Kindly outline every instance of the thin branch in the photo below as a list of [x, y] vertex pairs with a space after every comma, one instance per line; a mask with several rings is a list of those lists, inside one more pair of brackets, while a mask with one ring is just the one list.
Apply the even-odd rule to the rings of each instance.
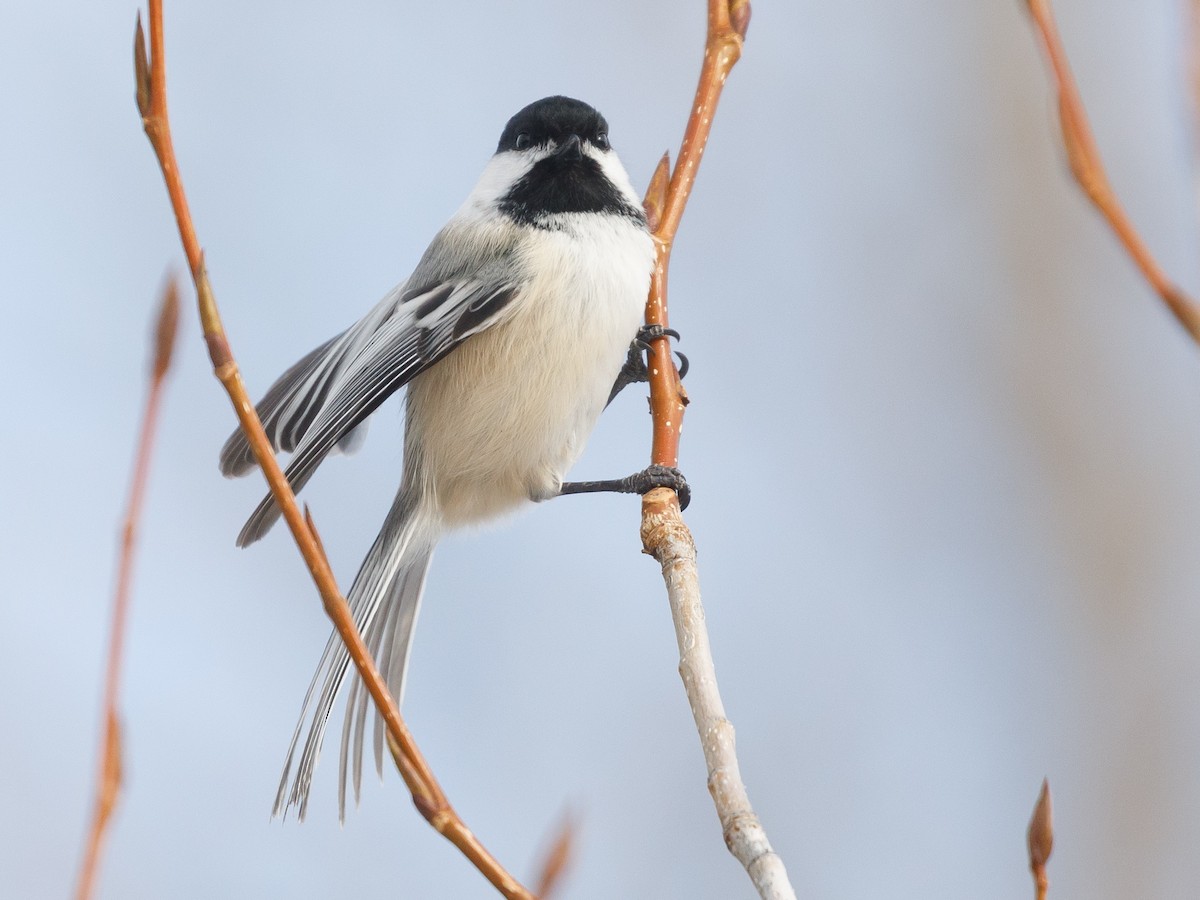
[[576, 816], [568, 810], [564, 815], [556, 831], [554, 839], [547, 851], [539, 869], [540, 873], [537, 882], [537, 893], [541, 900], [548, 900], [557, 894], [565, 880], [565, 876], [571, 865], [578, 828]]
[[[753, 809], [740, 775], [732, 725], [726, 717], [720, 697], [701, 604], [693, 538], [682, 519], [676, 495], [668, 489], [656, 489], [643, 497], [641, 533], [644, 548], [662, 567], [680, 652], [680, 671], [696, 724], [708, 770], [708, 783], [728, 848], [746, 869], [761, 898], [794, 900], [795, 896], [781, 859], [773, 850]], [[646, 310], [646, 323], [667, 325], [667, 271], [674, 238], [698, 170], [724, 83], [740, 56], [751, 13], [749, 0], [709, 0], [705, 55], [695, 99], [675, 167], [667, 180], [669, 161], [664, 155], [647, 192], [646, 207], [657, 246], [657, 259]], [[677, 466], [679, 435], [687, 400], [665, 338], [652, 342], [650, 391], [653, 426], [652, 463]]]
[[1195, 145], [1195, 137], [1194, 124], [1200, 114], [1200, 0], [1189, 0], [1187, 16], [1188, 76], [1193, 122], [1193, 154], [1199, 149]]
[[193, 225], [173, 149], [167, 108], [162, 9], [161, 0], [149, 0], [150, 51], [147, 55], [139, 14], [135, 38], [136, 96], [145, 131], [158, 158], [196, 288], [200, 317], [214, 372], [229, 395], [240, 424], [322, 598], [323, 604], [387, 727], [389, 749], [419, 811], [435, 829], [454, 844], [505, 897], [527, 900], [533, 896], [490, 855], [453, 809], [422, 756], [365, 645], [348, 606], [337, 585], [310, 520], [306, 521], [278, 464], [243, 383], [223, 327], [206, 271], [203, 254]]
[[1053, 849], [1053, 825], [1052, 802], [1047, 780], [1044, 780], [1027, 831], [1027, 841], [1031, 872], [1035, 882], [1036, 900], [1046, 900], [1049, 885], [1046, 868]]
[[156, 323], [153, 360], [149, 375], [149, 386], [138, 441], [126, 514], [123, 525], [108, 652], [103, 701], [103, 731], [99, 752], [100, 762], [92, 820], [76, 891], [77, 900], [86, 900], [93, 894], [104, 837], [121, 789], [122, 777], [122, 749], [118, 703], [119, 684], [137, 534], [152, 454], [164, 381], [170, 366], [178, 324], [178, 289], [172, 278], [164, 288]]
[[1123, 209], [1108, 179], [1059, 35], [1050, 0], [1026, 0], [1035, 24], [1057, 88], [1060, 124], [1070, 167], [1076, 181], [1109, 224], [1143, 275], [1195, 342], [1200, 343], [1200, 307], [1171, 281], [1155, 260]]

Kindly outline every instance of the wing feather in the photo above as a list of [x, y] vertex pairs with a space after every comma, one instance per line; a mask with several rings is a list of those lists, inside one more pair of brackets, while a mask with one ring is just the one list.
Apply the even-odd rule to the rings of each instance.
[[[464, 341], [505, 318], [520, 290], [517, 284], [463, 278], [430, 284], [420, 295], [398, 288], [364, 320], [296, 363], [270, 390], [261, 405], [271, 417], [272, 429], [268, 432], [277, 448], [296, 451], [285, 472], [294, 491], [301, 490], [332, 450], [396, 391]], [[279, 517], [279, 509], [269, 494], [257, 507], [238, 536], [238, 546], [247, 546], [262, 537]], [[253, 466], [248, 447], [239, 432], [230, 438], [221, 456], [223, 472], [237, 475]]]
[[[292, 452], [300, 441], [325, 402], [338, 375], [379, 325], [395, 308], [397, 302], [394, 290], [365, 317], [353, 326], [313, 350], [283, 373], [271, 387], [256, 408], [273, 449], [277, 451]], [[225, 477], [240, 477], [252, 471], [257, 465], [244, 434], [239, 427], [228, 439], [220, 452], [220, 468]]]

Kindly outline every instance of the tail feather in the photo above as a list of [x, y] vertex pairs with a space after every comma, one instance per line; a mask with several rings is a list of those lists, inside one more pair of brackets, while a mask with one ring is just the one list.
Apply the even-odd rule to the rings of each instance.
[[[402, 703], [407, 669], [410, 644], [415, 627], [433, 548], [429, 547], [420, 565], [414, 564], [405, 571], [397, 600], [391, 605], [395, 615], [389, 617], [379, 663], [391, 693], [398, 705]], [[385, 722], [381, 716], [376, 715], [374, 722], [373, 744], [376, 769], [381, 779], [383, 774], [383, 757]], [[355, 759], [361, 763], [362, 743], [359, 739], [355, 748]]]
[[[380, 616], [372, 625], [365, 639], [392, 696], [399, 705], [403, 699], [409, 646], [416, 621], [432, 551], [431, 546], [413, 557], [412, 562], [399, 572], [389, 587]], [[344, 815], [347, 784], [347, 769], [349, 765], [355, 804], [359, 801], [362, 777], [362, 754], [370, 697], [361, 679], [355, 678], [349, 692], [341, 740], [339, 787], [339, 810]], [[375, 714], [375, 767], [382, 777], [383, 765], [383, 735], [385, 728], [382, 716]]]
[[[361, 678], [354, 678], [347, 697], [340, 749], [338, 804], [340, 813], [344, 814], [348, 781], [347, 766], [351, 764], [354, 802], [358, 804], [361, 791], [362, 769], [361, 749], [364, 724], [367, 718], [370, 696]], [[373, 629], [367, 643], [373, 659], [379, 662], [379, 649], [384, 629]], [[352, 730], [354, 734], [354, 741], [359, 750], [352, 755], [349, 750]], [[392, 617], [394, 611], [391, 606], [386, 606], [384, 613], [385, 620]]]
[[[409, 644], [438, 528], [401, 489], [346, 598], [369, 650], [377, 661], [397, 702], [401, 699]], [[301, 714], [291, 742], [272, 813], [279, 816], [295, 805], [301, 821], [306, 814], [310, 787], [330, 715], [349, 666], [349, 655], [336, 632], [327, 644], [303, 702]], [[351, 673], [352, 684], [347, 702], [341, 745], [339, 815], [344, 818], [347, 765], [352, 760], [356, 799], [361, 778], [361, 752], [368, 695], [356, 673]], [[307, 723], [308, 731], [301, 748], [300, 737]], [[356, 734], [351, 757], [350, 732]], [[381, 743], [377, 753], [377, 765], [381, 765]]]

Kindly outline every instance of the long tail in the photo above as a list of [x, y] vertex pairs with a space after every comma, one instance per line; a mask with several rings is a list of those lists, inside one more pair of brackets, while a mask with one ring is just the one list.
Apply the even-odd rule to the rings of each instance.
[[[346, 597], [366, 643], [398, 704], [402, 699], [408, 652], [428, 569], [440, 528], [402, 488]], [[305, 697], [299, 720], [294, 732], [275, 801], [273, 815], [284, 815], [289, 807], [297, 806], [299, 819], [305, 818], [312, 776], [318, 760], [328, 720], [351, 661], [339, 635], [332, 634]], [[339, 816], [344, 819], [348, 765], [353, 764], [354, 795], [357, 802], [361, 783], [361, 756], [369, 696], [356, 674], [352, 673], [341, 743]], [[375, 724], [374, 743], [377, 768], [382, 771], [383, 730], [378, 716]], [[297, 763], [296, 756], [305, 724], [309, 729]]]

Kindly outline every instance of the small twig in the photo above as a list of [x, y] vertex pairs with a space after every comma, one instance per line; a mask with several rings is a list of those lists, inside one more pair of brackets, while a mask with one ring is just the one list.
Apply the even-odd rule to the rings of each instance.
[[85, 900], [93, 894], [103, 840], [120, 792], [122, 780], [122, 745], [118, 704], [121, 665], [138, 526], [145, 493], [165, 376], [170, 366], [178, 322], [178, 289], [172, 278], [164, 288], [156, 323], [153, 360], [149, 376], [149, 385], [136, 452], [127, 510], [123, 525], [110, 635], [103, 701], [103, 733], [99, 751], [100, 763], [92, 820], [76, 892], [77, 900]]
[[1082, 101], [1059, 36], [1050, 0], [1026, 0], [1039, 34], [1057, 87], [1060, 124], [1070, 167], [1074, 178], [1111, 227], [1143, 275], [1196, 343], [1200, 343], [1200, 307], [1171, 281], [1155, 260], [1123, 209], [1108, 179]]
[[[644, 549], [662, 565], [680, 652], [680, 670], [701, 741], [708, 771], [708, 783], [728, 848], [746, 869], [760, 896], [772, 900], [794, 900], [795, 896], [781, 859], [773, 850], [753, 809], [740, 775], [732, 725], [724, 714], [707, 634], [697, 575], [693, 537], [682, 519], [676, 495], [668, 489], [656, 489], [643, 497], [641, 533]], [[646, 310], [646, 323], [667, 326], [667, 272], [673, 242], [705, 147], [722, 88], [731, 69], [739, 59], [751, 12], [748, 0], [709, 0], [705, 55], [696, 95], [677, 161], [668, 181], [669, 160], [665, 155], [651, 181], [645, 204], [658, 252]], [[652, 463], [676, 467], [682, 415], [688, 402], [665, 338], [652, 342], [650, 390], [653, 429]]]
[[450, 804], [420, 752], [365, 645], [348, 606], [337, 585], [310, 520], [305, 519], [271, 449], [256, 412], [243, 383], [222, 324], [191, 217], [173, 149], [167, 109], [162, 10], [161, 0], [149, 0], [150, 52], [147, 56], [139, 14], [135, 38], [136, 98], [146, 132], [162, 170], [197, 293], [200, 318], [215, 374], [229, 395], [240, 424], [319, 591], [326, 610], [387, 727], [389, 747], [418, 810], [436, 830], [453, 843], [505, 897], [527, 900], [533, 896], [493, 858], [466, 826]]
[[[1188, 66], [1190, 94], [1192, 109], [1193, 123], [1200, 112], [1200, 0], [1189, 0], [1187, 18], [1188, 35], [1187, 40], [1189, 50], [1188, 55]], [[1193, 152], [1199, 149], [1194, 146]]]
[[564, 815], [556, 831], [554, 840], [548, 849], [540, 868], [540, 872], [537, 882], [537, 896], [543, 900], [549, 900], [556, 894], [563, 883], [566, 873], [570, 867], [578, 828], [576, 817], [568, 810]]
[[1044, 780], [1027, 830], [1027, 839], [1031, 871], [1035, 882], [1036, 900], [1046, 900], [1049, 884], [1046, 869], [1053, 847], [1053, 826], [1052, 803], [1048, 785], [1048, 780]]

